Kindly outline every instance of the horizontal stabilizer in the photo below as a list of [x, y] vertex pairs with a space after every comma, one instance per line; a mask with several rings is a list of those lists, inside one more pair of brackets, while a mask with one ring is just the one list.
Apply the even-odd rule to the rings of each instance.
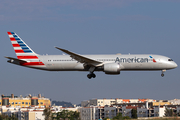
[[15, 58], [9, 57], [4, 56], [6, 57], [4, 58], [8, 58], [8, 59], [20, 62], [22, 62], [26, 63], [27, 61]]

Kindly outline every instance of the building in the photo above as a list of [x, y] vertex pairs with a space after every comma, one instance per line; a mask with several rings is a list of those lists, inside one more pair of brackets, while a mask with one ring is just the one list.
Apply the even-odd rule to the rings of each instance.
[[83, 107], [85, 108], [81, 108], [78, 110], [80, 113], [80, 118], [83, 120], [92, 120], [96, 119], [95, 116], [95, 109], [97, 108], [93, 107]]
[[115, 106], [111, 106], [109, 107], [104, 107], [104, 118], [110, 118], [110, 119], [116, 116], [117, 114], [117, 107]]
[[18, 117], [18, 120], [44, 120], [43, 112], [44, 108], [34, 107], [22, 108], [14, 107], [10, 107], [2, 106], [1, 108], [2, 114], [10, 116], [14, 115], [17, 119]]
[[93, 99], [89, 100], [90, 107], [91, 106], [102, 106], [109, 105], [109, 106], [113, 104], [115, 104], [115, 99], [107, 99], [103, 98], [105, 99]]
[[81, 101], [81, 106], [84, 107], [90, 107], [90, 103], [89, 100], [83, 100], [85, 101]]
[[[84, 107], [97, 106], [104, 106], [108, 105], [108, 106], [112, 105], [116, 103], [116, 100], [117, 99], [109, 99], [103, 98], [105, 99], [92, 99], [84, 101], [81, 102], [81, 106]], [[121, 102], [121, 101], [119, 98], [117, 101], [120, 102]]]
[[[27, 111], [23, 111], [22, 114], [22, 118], [25, 118], [22, 120], [44, 120], [45, 118], [45, 116], [43, 114], [43, 110], [39, 109], [40, 110], [33, 110], [29, 111], [29, 110]], [[18, 118], [18, 120], [19, 120], [19, 119]]]
[[165, 113], [165, 106], [158, 106], [154, 107], [154, 117], [164, 117]]
[[36, 106], [41, 107], [45, 107], [43, 106], [47, 107], [51, 106], [51, 103], [49, 99], [47, 98], [41, 97], [40, 93], [37, 98], [37, 96], [33, 96], [29, 95], [23, 98], [22, 96], [18, 97], [19, 96], [14, 96], [14, 94], [11, 94], [11, 96], [7, 96], [1, 95], [0, 104], [0, 106], [4, 106], [17, 107], [21, 108], [26, 107], [32, 107]]
[[137, 107], [137, 115], [138, 119], [140, 117], [147, 117], [148, 115], [148, 108], [141, 107]]
[[180, 105], [180, 99], [175, 99], [171, 100], [168, 100], [169, 103], [170, 101], [171, 105]]
[[[8, 115], [9, 117], [13, 115], [17, 118], [19, 119], [17, 120], [44, 120], [45, 118], [44, 114], [43, 116], [43, 112], [45, 108], [46, 107], [42, 107], [42, 108], [37, 106], [33, 107], [27, 107], [21, 108], [17, 107], [5, 106], [1, 106], [0, 108], [1, 114]], [[61, 106], [55, 106], [51, 107], [52, 114], [53, 113], [61, 112], [63, 110], [74, 111], [78, 111], [78, 107], [74, 108], [65, 108]]]
[[106, 106], [106, 105], [110, 106], [116, 104], [131, 103], [143, 103], [147, 101], [148, 102], [153, 102], [156, 100], [150, 99], [123, 99], [119, 98], [113, 99], [109, 99], [103, 98], [105, 99], [92, 99], [84, 101], [81, 102], [81, 106], [83, 107], [98, 106]]
[[84, 107], [78, 108], [78, 112], [80, 112], [80, 118], [83, 120], [95, 120], [104, 119], [105, 118], [105, 114], [104, 107], [98, 106], [92, 106], [90, 107]]
[[167, 100], [157, 100], [153, 102], [153, 106], [158, 106], [171, 105], [171, 102]]

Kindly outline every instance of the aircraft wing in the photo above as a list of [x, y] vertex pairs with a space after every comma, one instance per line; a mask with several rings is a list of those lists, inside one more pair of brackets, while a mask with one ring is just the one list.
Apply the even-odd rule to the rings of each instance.
[[8, 58], [8, 59], [20, 62], [27, 62], [27, 61], [15, 58], [10, 57], [6, 57], [4, 58]]
[[71, 55], [69, 56], [81, 63], [84, 63], [88, 65], [97, 66], [101, 66], [103, 62], [98, 61], [87, 57], [85, 56], [80, 55], [67, 50], [56, 47], [54, 47], [64, 52], [65, 53]]

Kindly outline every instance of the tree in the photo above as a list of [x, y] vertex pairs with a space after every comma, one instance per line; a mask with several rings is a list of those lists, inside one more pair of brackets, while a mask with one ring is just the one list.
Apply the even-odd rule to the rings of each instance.
[[109, 118], [107, 117], [102, 120], [109, 120]]
[[122, 120], [123, 119], [122, 114], [123, 113], [118, 113], [114, 118], [113, 116], [113, 120]]
[[171, 109], [166, 108], [165, 111], [165, 116], [168, 117], [172, 117], [173, 115], [173, 110]]
[[55, 113], [53, 114], [56, 114], [55, 117], [56, 115], [55, 119], [60, 120], [58, 119], [67, 120], [65, 119], [72, 120], [80, 120], [80, 113], [76, 111], [74, 112], [75, 111], [62, 110], [61, 112]]
[[73, 113], [74, 120], [75, 119], [76, 120], [80, 120], [80, 113], [76, 111]]
[[50, 108], [45, 108], [43, 111], [43, 115], [45, 116], [45, 120], [52, 120], [52, 116], [53, 118], [52, 113]]
[[15, 115], [12, 115], [10, 119], [11, 120], [18, 120], [18, 117], [17, 119]]
[[3, 114], [1, 115], [0, 116], [0, 120], [3, 120], [7, 117]]
[[177, 116], [180, 116], [180, 110], [177, 114]]
[[60, 119], [60, 118], [64, 120], [68, 117], [68, 110], [63, 110], [63, 111], [56, 113], [57, 115], [56, 119]]
[[13, 114], [11, 117], [7, 115], [2, 114], [1, 116], [0, 114], [0, 120], [18, 120], [18, 118], [16, 118]]
[[132, 109], [131, 112], [131, 118], [136, 119], [137, 119], [137, 110], [136, 109]]
[[123, 120], [126, 119], [124, 120], [128, 119], [132, 119], [128, 116], [124, 116], [123, 119]]

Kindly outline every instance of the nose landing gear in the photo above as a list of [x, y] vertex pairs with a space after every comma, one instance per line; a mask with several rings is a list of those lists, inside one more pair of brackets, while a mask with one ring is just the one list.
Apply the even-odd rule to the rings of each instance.
[[161, 76], [164, 77], [164, 74], [162, 72]]
[[167, 70], [162, 70], [162, 72], [161, 76], [164, 77], [164, 72]]

